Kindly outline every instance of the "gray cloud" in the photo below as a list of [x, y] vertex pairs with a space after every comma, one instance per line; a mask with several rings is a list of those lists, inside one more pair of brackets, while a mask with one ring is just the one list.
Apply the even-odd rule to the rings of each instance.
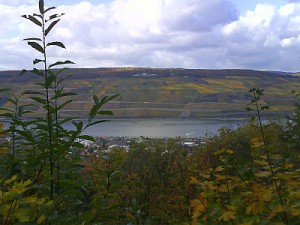
[[[125, 66], [168, 67], [211, 68], [242, 68], [272, 70], [283, 70], [294, 71], [299, 70], [300, 38], [300, 4], [290, 3], [278, 8], [270, 4], [258, 4], [254, 10], [239, 16], [231, 1], [221, 0], [200, 1], [196, 0], [144, 0], [116, 0], [109, 4], [92, 5], [88, 2], [82, 2], [75, 5], [59, 6], [56, 11], [66, 13], [51, 35], [49, 40], [59, 40], [65, 43], [67, 50], [56, 49], [52, 48], [49, 53], [51, 60], [69, 59], [76, 62], [78, 67]], [[1, 16], [0, 21], [0, 69], [12, 69], [31, 68], [30, 62], [37, 57], [21, 39], [37, 35], [38, 32], [33, 25], [21, 18], [20, 14], [29, 13], [37, 10], [36, 6], [23, 5], [18, 7], [5, 5], [0, 3]], [[6, 23], [2, 18], [9, 18]]]
[[[237, 12], [235, 8], [231, 2], [222, 0], [213, 0], [209, 1], [174, 1], [177, 2], [169, 5], [167, 3], [164, 8], [164, 21], [167, 28], [172, 31], [186, 31], [199, 32], [208, 31], [212, 29], [217, 25], [222, 25], [237, 19]], [[223, 12], [221, 13], [215, 13], [217, 12]]]

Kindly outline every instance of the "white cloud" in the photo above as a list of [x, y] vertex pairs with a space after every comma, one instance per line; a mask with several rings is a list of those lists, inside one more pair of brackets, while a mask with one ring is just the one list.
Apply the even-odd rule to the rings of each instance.
[[295, 71], [300, 70], [299, 63], [300, 47], [299, 43], [300, 25], [299, 14], [300, 16], [300, 4], [288, 4], [280, 8], [277, 8], [269, 4], [258, 4], [254, 11], [249, 11], [238, 20], [223, 27], [224, 37], [227, 43], [223, 46], [228, 49], [228, 57], [233, 63], [234, 67], [252, 68], [274, 70], [291, 70]]
[[[86, 0], [74, 5], [61, 5], [54, 11], [67, 13], [50, 36], [50, 40], [59, 40], [66, 44], [67, 50], [50, 48], [51, 60], [69, 59], [76, 62], [78, 67], [125, 66], [211, 68], [241, 68], [275, 70], [299, 70], [300, 40], [300, 3], [289, 3], [279, 8], [271, 4], [257, 4], [254, 10], [239, 16], [233, 3], [228, 0], [212, 0], [208, 1], [190, 0], [116, 0], [110, 3], [94, 5]], [[11, 1], [9, 5], [0, 0], [0, 47], [1, 51], [0, 64], [0, 69], [31, 68], [30, 62], [37, 56], [21, 39], [38, 35], [34, 25], [19, 16], [22, 14], [31, 13], [38, 10], [37, 6], [30, 5], [31, 1]]]
[[14, 6], [25, 5], [31, 5], [36, 3], [38, 1], [34, 0], [0, 0], [0, 5], [10, 5]]

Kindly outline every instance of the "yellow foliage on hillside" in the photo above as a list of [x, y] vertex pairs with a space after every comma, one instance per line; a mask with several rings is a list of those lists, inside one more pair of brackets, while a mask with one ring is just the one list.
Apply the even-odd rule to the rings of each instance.
[[198, 84], [188, 83], [184, 85], [187, 87], [188, 87], [192, 88], [196, 90], [200, 93], [203, 94], [216, 93], [216, 91], [211, 88], [210, 87], [206, 85], [200, 84]]

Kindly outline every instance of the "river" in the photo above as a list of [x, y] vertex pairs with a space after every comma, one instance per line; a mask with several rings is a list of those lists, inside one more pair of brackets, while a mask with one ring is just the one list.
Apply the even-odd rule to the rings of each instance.
[[[147, 137], [179, 137], [177, 136], [186, 137], [203, 137], [208, 134], [209, 136], [217, 134], [220, 128], [226, 126], [231, 128], [235, 128], [239, 125], [241, 125], [246, 122], [243, 121], [206, 120], [188, 119], [126, 119], [122, 120], [114, 120], [96, 125], [86, 130], [85, 133], [94, 136], [117, 136], [138, 137], [142, 136]], [[69, 124], [68, 129], [71, 128]]]

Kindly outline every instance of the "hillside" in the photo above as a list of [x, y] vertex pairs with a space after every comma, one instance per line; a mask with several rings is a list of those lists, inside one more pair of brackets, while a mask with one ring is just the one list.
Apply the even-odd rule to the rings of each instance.
[[[230, 70], [177, 69], [134, 68], [78, 68], [69, 70], [64, 75], [66, 79], [64, 87], [77, 93], [76, 101], [68, 106], [68, 108], [64, 111], [65, 115], [75, 114], [86, 115], [87, 111], [91, 106], [92, 102], [91, 96], [96, 93], [98, 96], [111, 95], [117, 93], [121, 95], [113, 102], [109, 103], [106, 107], [112, 110], [117, 117], [175, 117], [198, 118], [238, 118], [246, 116], [244, 108], [250, 102], [249, 89], [256, 88], [265, 88], [265, 95], [263, 99], [271, 108], [270, 114], [284, 114], [288, 111], [292, 110], [294, 105], [291, 92], [293, 90], [299, 90], [300, 84], [300, 77], [295, 75], [284, 73], [247, 70]], [[34, 83], [38, 81], [37, 76], [29, 73], [19, 77], [19, 71], [0, 71], [0, 80], [2, 88], [10, 88], [17, 94], [27, 90], [34, 90], [38, 87]], [[0, 106], [8, 106], [7, 97], [2, 93], [0, 101]], [[25, 104], [30, 102], [27, 96], [23, 96], [22, 100]], [[43, 111], [40, 109], [34, 109], [37, 114]], [[73, 76], [68, 77], [69, 73]]]

